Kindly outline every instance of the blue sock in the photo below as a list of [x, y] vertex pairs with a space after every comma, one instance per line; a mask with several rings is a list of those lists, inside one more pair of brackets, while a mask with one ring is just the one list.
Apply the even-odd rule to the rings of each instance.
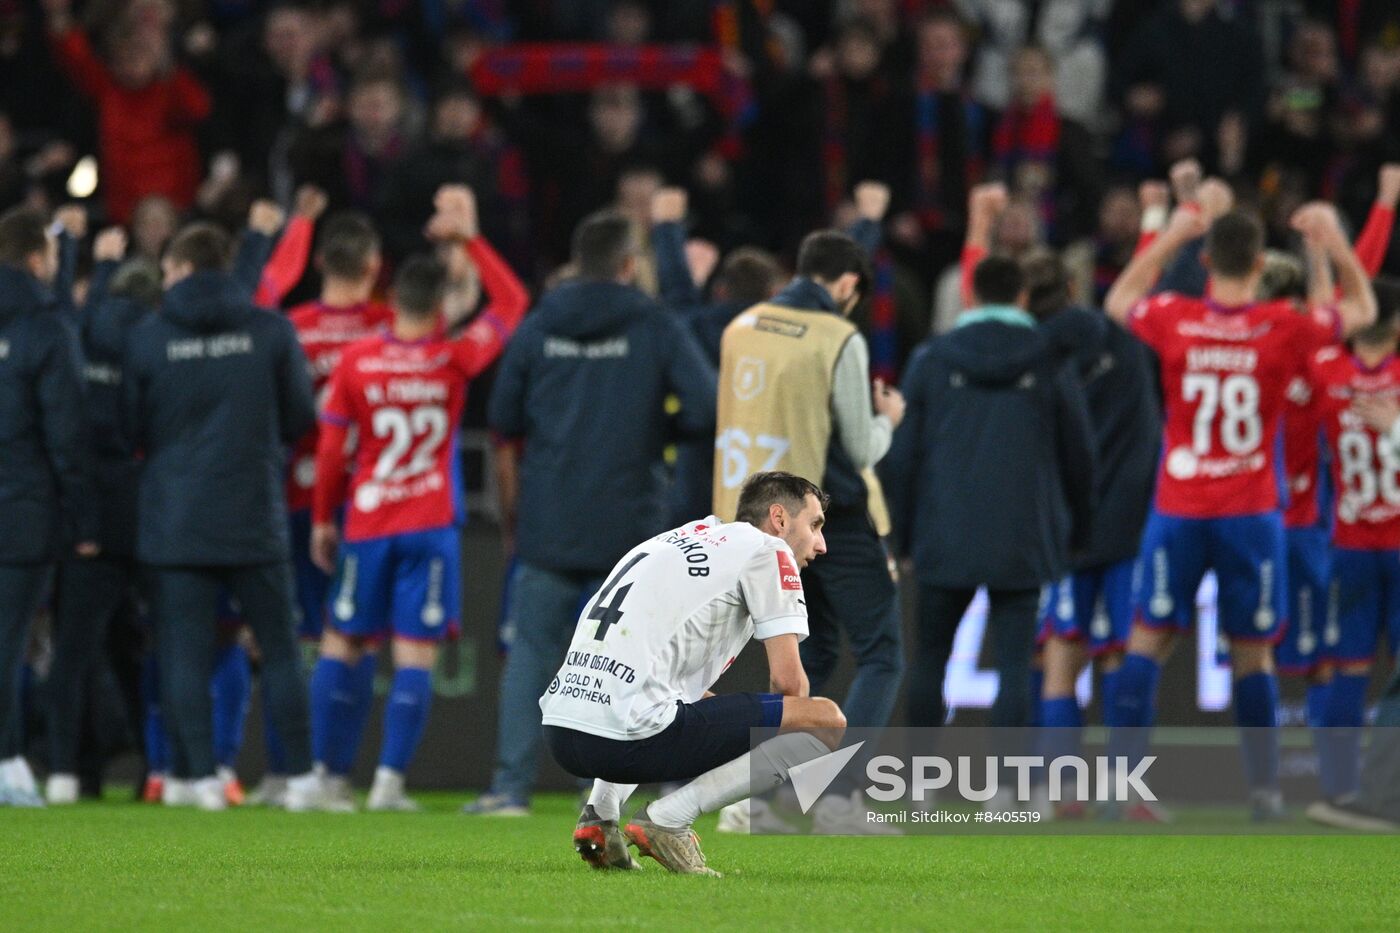
[[1235, 709], [1237, 724], [1241, 727], [1246, 782], [1251, 789], [1271, 789], [1278, 787], [1279, 761], [1279, 745], [1277, 725], [1279, 694], [1277, 677], [1273, 673], [1257, 672], [1236, 680], [1234, 684]]
[[360, 686], [355, 677], [356, 669], [338, 659], [321, 657], [313, 670], [310, 687], [313, 759], [323, 764], [330, 774], [343, 776], [349, 773], [355, 762], [368, 711], [368, 705], [360, 695]]
[[1101, 706], [1106, 723], [1108, 711], [1114, 700], [1117, 681], [1118, 669], [1101, 673], [1099, 686], [1101, 697]]
[[1156, 692], [1160, 674], [1160, 665], [1152, 658], [1143, 655], [1128, 653], [1115, 676], [1111, 702], [1105, 706], [1105, 724], [1110, 727], [1108, 754], [1111, 759], [1126, 757], [1129, 770], [1135, 767], [1147, 753], [1150, 729], [1155, 719]]
[[1031, 707], [1032, 711], [1030, 724], [1032, 728], [1046, 725], [1043, 721], [1042, 699], [1044, 680], [1044, 671], [1040, 668], [1032, 668], [1030, 672], [1030, 687]]
[[210, 686], [213, 717], [212, 730], [216, 763], [227, 768], [234, 765], [241, 747], [251, 685], [251, 675], [247, 653], [243, 646], [235, 642], [220, 650], [216, 658]]
[[[1082, 715], [1076, 696], [1044, 699], [1039, 705], [1043, 727], [1041, 752], [1048, 767], [1055, 759], [1066, 756], [1078, 756], [1081, 750]], [[1073, 784], [1061, 789], [1061, 800], [1073, 799]]]
[[159, 684], [159, 667], [153, 653], [146, 657], [142, 667], [142, 691], [144, 706], [143, 735], [148, 772], [156, 773], [168, 773], [170, 769], [170, 759], [169, 738], [164, 728], [160, 705]]
[[1358, 792], [1360, 777], [1360, 744], [1364, 719], [1366, 691], [1369, 684], [1369, 675], [1350, 675], [1338, 674], [1332, 679], [1324, 715], [1325, 731], [1328, 735], [1328, 743], [1335, 757], [1335, 796], [1348, 796]]
[[416, 749], [424, 731], [432, 698], [430, 671], [418, 668], [401, 668], [396, 671], [384, 713], [384, 730], [380, 765], [404, 773]]
[[1323, 797], [1329, 800], [1338, 796], [1336, 765], [1336, 748], [1326, 727], [1326, 705], [1330, 690], [1330, 683], [1309, 683], [1306, 694], [1306, 717], [1311, 733], [1314, 750], [1317, 760], [1319, 786]]

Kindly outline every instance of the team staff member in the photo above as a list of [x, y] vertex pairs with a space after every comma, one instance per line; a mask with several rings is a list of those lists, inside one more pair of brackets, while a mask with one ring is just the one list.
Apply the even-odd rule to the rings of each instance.
[[517, 542], [521, 567], [514, 594], [518, 630], [502, 676], [497, 761], [490, 791], [471, 806], [469, 813], [523, 814], [534, 779], [541, 735], [537, 703], [568, 643], [580, 604], [596, 591], [608, 569], [637, 542], [665, 530], [668, 520], [662, 456], [668, 433], [665, 398], [673, 394], [681, 400], [677, 426], [687, 436], [707, 435], [713, 424], [715, 375], [685, 325], [634, 287], [637, 266], [628, 219], [614, 212], [599, 212], [582, 222], [574, 235], [573, 258], [580, 276], [548, 293], [521, 326], [502, 359], [489, 408], [490, 425], [504, 436], [524, 439]]
[[132, 445], [144, 455], [138, 498], [137, 558], [151, 568], [165, 719], [172, 732], [175, 774], [165, 787], [165, 802], [223, 810], [226, 797], [215, 773], [209, 683], [215, 650], [217, 599], [222, 586], [231, 590], [261, 647], [264, 696], [285, 749], [289, 772], [312, 786], [307, 704], [294, 636], [287, 522], [284, 513], [285, 448], [313, 426], [315, 414], [308, 365], [289, 321], [253, 307], [245, 290], [226, 270], [230, 239], [212, 224], [192, 224], [175, 238], [161, 262], [165, 291], [161, 312], [131, 331], [124, 374], [124, 414]]
[[[714, 482], [716, 514], [727, 521], [735, 517], [741, 484], [755, 470], [779, 470], [821, 480], [831, 499], [824, 530], [832, 555], [803, 573], [812, 635], [802, 643], [802, 660], [818, 693], [836, 667], [841, 628], [845, 630], [856, 654], [857, 672], [843, 707], [853, 726], [881, 727], [889, 720], [898, 692], [902, 670], [901, 635], [895, 584], [881, 537], [888, 523], [882, 495], [870, 469], [884, 456], [905, 409], [901, 394], [876, 381], [872, 401], [868, 346], [848, 317], [861, 297], [861, 284], [869, 279], [867, 257], [854, 239], [832, 230], [810, 233], [800, 248], [796, 278], [774, 298], [740, 315], [727, 327], [722, 338]], [[871, 826], [853, 800], [829, 793], [814, 813], [824, 831], [868, 832]]]
[[56, 300], [48, 288], [58, 268], [57, 244], [40, 213], [16, 208], [0, 216], [0, 527], [7, 531], [0, 539], [0, 804], [42, 806], [29, 766], [22, 756], [19, 715], [20, 672], [29, 623], [41, 599], [53, 560], [74, 547], [80, 556], [98, 554], [87, 451], [83, 439], [82, 391], [76, 343], [56, 311]]

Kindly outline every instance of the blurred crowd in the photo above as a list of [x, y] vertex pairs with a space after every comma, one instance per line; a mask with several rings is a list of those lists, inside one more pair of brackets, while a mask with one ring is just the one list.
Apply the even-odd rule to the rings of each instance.
[[852, 187], [861, 179], [883, 180], [893, 190], [884, 249], [895, 331], [888, 367], [894, 370], [932, 323], [956, 316], [954, 287], [934, 288], [961, 248], [969, 188], [983, 181], [1004, 181], [1014, 201], [994, 233], [1000, 247], [1017, 253], [1039, 243], [1069, 248], [1079, 287], [1101, 296], [1130, 253], [1138, 230], [1132, 187], [1192, 155], [1265, 213], [1273, 246], [1289, 237], [1286, 220], [1301, 202], [1321, 196], [1358, 215], [1373, 197], [1377, 166], [1400, 155], [1400, 6], [1380, 0], [1334, 3], [1293, 0], [682, 0], [516, 0], [404, 3], [345, 0], [264, 3], [257, 0], [6, 0], [0, 17], [0, 209], [23, 201], [41, 207], [89, 195], [108, 221], [131, 225], [138, 250], [154, 256], [185, 215], [238, 223], [255, 197], [269, 196], [289, 207], [297, 185], [312, 182], [329, 193], [332, 206], [367, 210], [384, 232], [390, 264], [419, 248], [430, 195], [444, 181], [468, 182], [480, 195], [485, 232], [528, 281], [538, 283], [567, 258], [568, 234], [587, 212], [615, 202], [645, 227], [650, 194], [666, 183], [691, 192], [691, 234], [721, 249], [756, 244], [790, 260], [803, 233], [849, 213]]

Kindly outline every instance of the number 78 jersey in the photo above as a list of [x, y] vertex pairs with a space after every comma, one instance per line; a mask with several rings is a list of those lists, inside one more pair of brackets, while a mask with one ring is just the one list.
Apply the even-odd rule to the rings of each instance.
[[1335, 494], [1333, 543], [1340, 548], [1366, 550], [1400, 550], [1400, 458], [1352, 408], [1353, 401], [1362, 396], [1400, 397], [1400, 361], [1393, 354], [1372, 370], [1342, 347], [1330, 347], [1315, 353], [1307, 374], [1331, 454]]
[[615, 739], [639, 740], [659, 733], [674, 721], [677, 703], [700, 700], [752, 637], [763, 641], [783, 634], [808, 635], [806, 606], [798, 568], [788, 544], [746, 523], [724, 523], [712, 516], [651, 538], [624, 556], [582, 611], [564, 662], [540, 702], [544, 723]]
[[1158, 478], [1156, 508], [1162, 514], [1192, 518], [1216, 518], [1265, 513], [1279, 508], [1277, 436], [1290, 382], [1305, 371], [1309, 356], [1339, 339], [1339, 322], [1333, 309], [1320, 309], [1309, 315], [1289, 301], [1262, 302], [1233, 308], [1169, 292], [1138, 303], [1129, 318], [1130, 329], [1158, 355], [1166, 410], [1164, 451]]

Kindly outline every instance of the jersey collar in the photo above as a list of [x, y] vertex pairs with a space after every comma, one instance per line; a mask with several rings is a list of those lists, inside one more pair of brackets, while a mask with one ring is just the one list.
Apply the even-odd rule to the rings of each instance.
[[1037, 325], [1035, 318], [1023, 309], [1013, 305], [986, 305], [963, 312], [956, 321], [955, 326], [957, 328], [980, 323], [993, 322], [1022, 327], [1033, 328]]

